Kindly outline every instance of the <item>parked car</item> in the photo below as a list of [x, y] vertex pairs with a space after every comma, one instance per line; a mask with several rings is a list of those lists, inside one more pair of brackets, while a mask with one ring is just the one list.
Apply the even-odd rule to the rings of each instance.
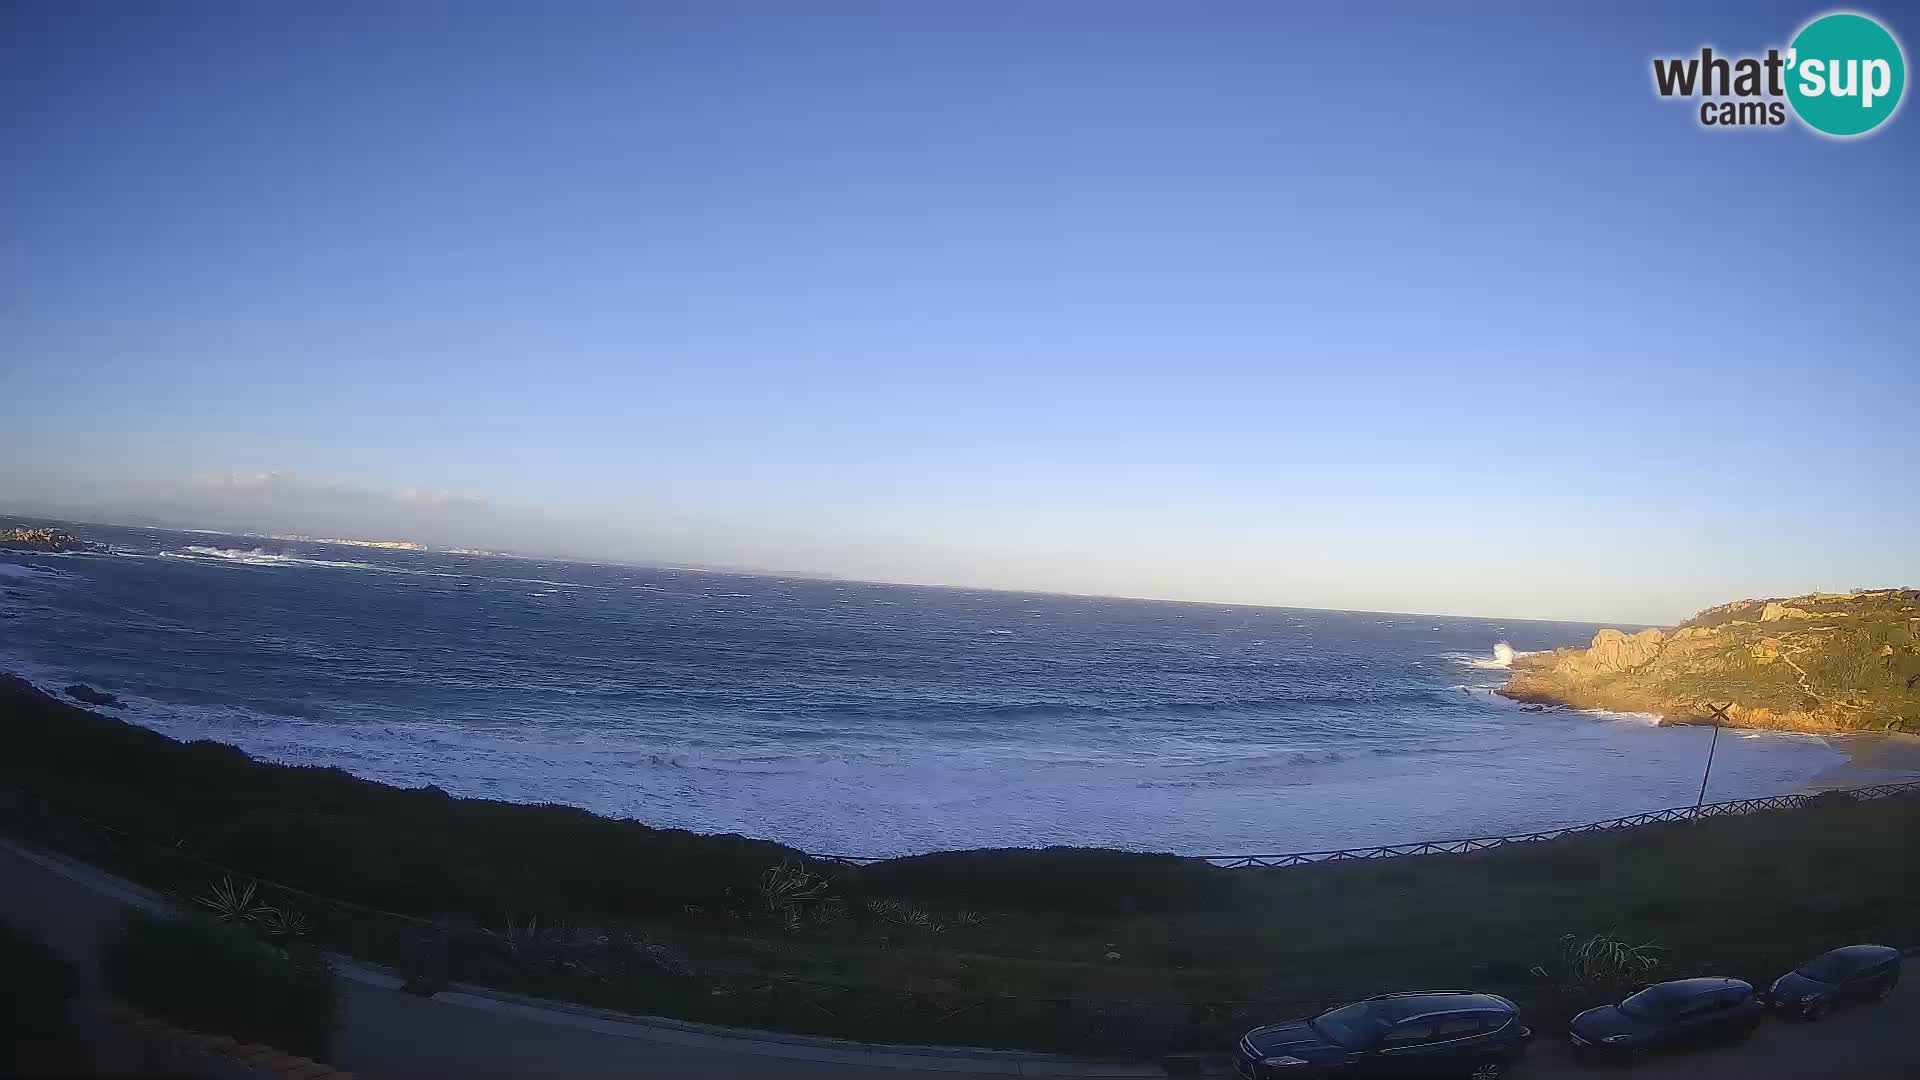
[[1820, 1019], [1835, 1005], [1884, 997], [1899, 982], [1902, 956], [1899, 950], [1879, 945], [1853, 945], [1832, 950], [1813, 959], [1777, 979], [1767, 993], [1767, 1004], [1778, 1011], [1810, 1020]]
[[1249, 1031], [1238, 1043], [1232, 1062], [1238, 1075], [1251, 1080], [1304, 1077], [1341, 1076], [1409, 1078], [1456, 1077], [1490, 1080], [1503, 1075], [1521, 1055], [1532, 1036], [1513, 1002], [1500, 996], [1462, 991], [1431, 991], [1382, 995], [1326, 1011], [1308, 1020], [1266, 1026]]
[[1615, 1005], [1590, 1009], [1575, 1016], [1569, 1028], [1575, 1050], [1632, 1061], [1655, 1051], [1709, 1042], [1744, 1039], [1760, 1024], [1765, 1008], [1750, 984], [1736, 978], [1704, 977], [1663, 982], [1644, 988]]

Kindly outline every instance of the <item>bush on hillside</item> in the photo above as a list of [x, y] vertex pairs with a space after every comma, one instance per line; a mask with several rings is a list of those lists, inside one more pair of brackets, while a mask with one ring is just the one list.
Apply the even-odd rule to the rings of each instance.
[[103, 939], [99, 962], [106, 987], [125, 1001], [186, 1029], [269, 1045], [294, 1054], [324, 1060], [338, 1019], [338, 993], [331, 967], [323, 956], [310, 949], [285, 950], [264, 944], [240, 928], [198, 915], [179, 919], [158, 919], [135, 911]]
[[464, 912], [491, 918], [508, 911], [568, 919], [678, 917], [687, 905], [716, 906], [725, 895], [754, 896], [766, 867], [790, 860], [826, 877], [838, 870], [785, 846], [733, 835], [710, 836], [601, 817], [576, 808], [450, 798], [437, 789], [402, 789], [359, 779], [339, 769], [284, 766], [255, 761], [234, 747], [208, 742], [186, 743], [52, 699], [23, 681], [0, 675], [0, 780], [64, 808], [83, 808], [86, 817], [146, 836], [177, 840], [211, 862], [247, 868], [248, 874], [384, 910], [425, 917]]

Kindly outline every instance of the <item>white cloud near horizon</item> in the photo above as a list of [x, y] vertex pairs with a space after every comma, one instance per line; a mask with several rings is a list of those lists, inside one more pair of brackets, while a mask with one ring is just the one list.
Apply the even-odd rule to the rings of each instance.
[[351, 503], [455, 511], [480, 510], [488, 505], [486, 500], [476, 496], [419, 488], [384, 490], [310, 479], [290, 471], [229, 471], [197, 472], [188, 478], [189, 488], [237, 498], [267, 500], [284, 499], [314, 502]]

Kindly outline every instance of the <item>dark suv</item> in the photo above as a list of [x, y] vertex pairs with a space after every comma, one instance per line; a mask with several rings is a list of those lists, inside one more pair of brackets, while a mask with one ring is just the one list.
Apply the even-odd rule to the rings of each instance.
[[1743, 1039], [1757, 1027], [1765, 1010], [1750, 984], [1734, 978], [1700, 977], [1654, 984], [1631, 995], [1616, 1005], [1590, 1009], [1575, 1016], [1570, 1026], [1571, 1042], [1578, 1052], [1633, 1061], [1654, 1051], [1715, 1041]]
[[1309, 1020], [1266, 1026], [1248, 1032], [1236, 1047], [1233, 1062], [1237, 1075], [1255, 1080], [1302, 1077], [1343, 1076], [1410, 1078], [1470, 1077], [1474, 1080], [1491, 1080], [1502, 1075], [1521, 1054], [1533, 1034], [1522, 1024], [1516, 1005], [1501, 996], [1461, 991], [1433, 991], [1383, 995], [1329, 1010]]

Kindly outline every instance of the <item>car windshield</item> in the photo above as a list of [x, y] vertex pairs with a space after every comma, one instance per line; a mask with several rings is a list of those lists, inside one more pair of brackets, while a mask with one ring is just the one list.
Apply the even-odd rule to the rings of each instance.
[[1840, 982], [1849, 974], [1850, 966], [1845, 960], [1835, 954], [1829, 953], [1816, 958], [1796, 969], [1795, 973], [1805, 978], [1828, 983]]
[[1394, 1022], [1382, 1013], [1375, 1003], [1360, 1002], [1333, 1009], [1309, 1021], [1311, 1027], [1323, 1038], [1347, 1048], [1359, 1048], [1372, 1045]]
[[1675, 1003], [1672, 994], [1657, 985], [1640, 991], [1622, 1001], [1618, 1007], [1620, 1012], [1636, 1019], [1656, 1020], [1664, 1018], [1673, 1012]]

